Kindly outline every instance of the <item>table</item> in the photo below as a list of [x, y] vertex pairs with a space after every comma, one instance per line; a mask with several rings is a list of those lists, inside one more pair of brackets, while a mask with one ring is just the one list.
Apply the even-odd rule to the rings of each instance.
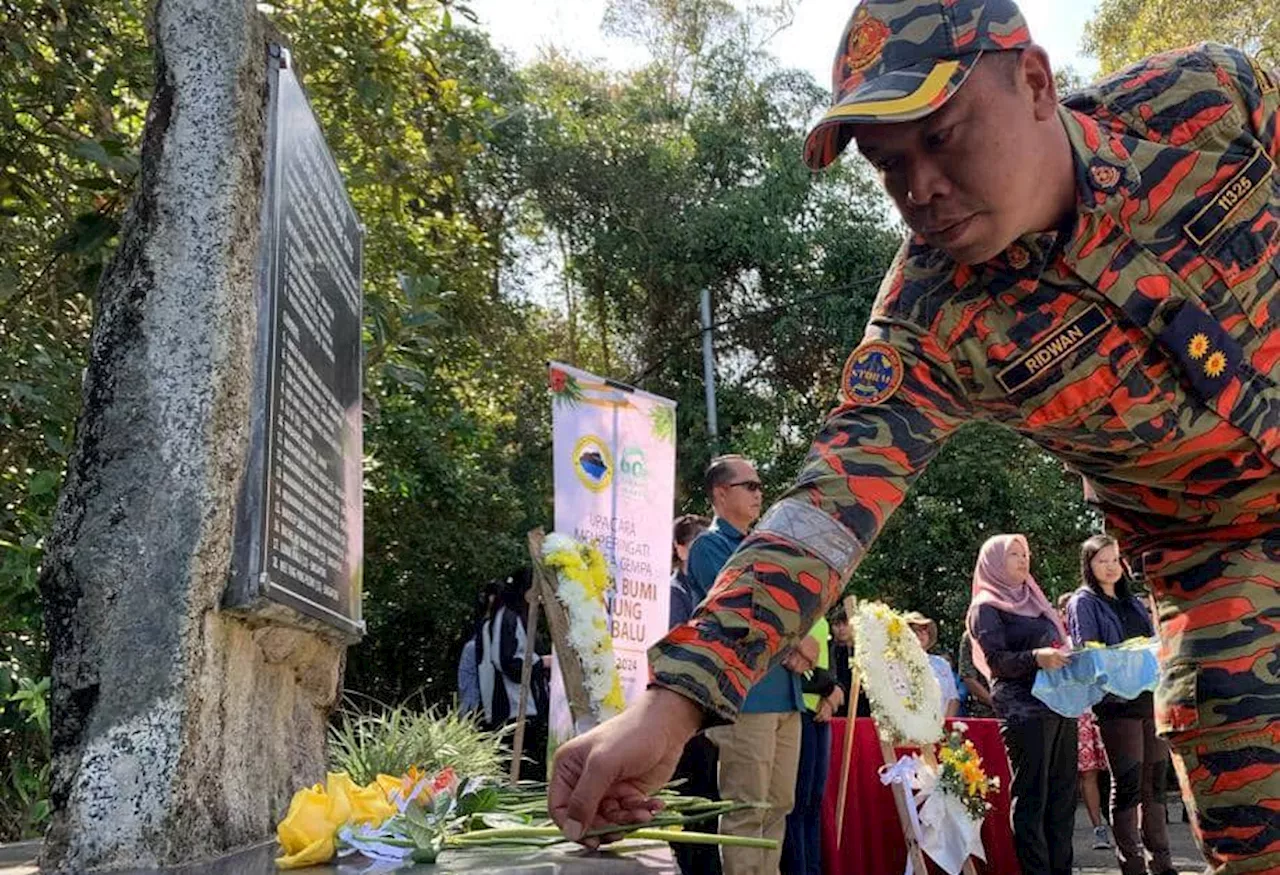
[[[874, 725], [869, 718], [858, 718], [856, 722], [854, 771], [850, 774], [841, 850], [837, 852], [835, 815], [845, 740], [847, 719], [833, 719], [831, 738], [831, 764], [822, 811], [822, 870], [829, 875], [896, 875], [903, 872], [906, 861], [906, 848], [891, 790], [880, 783], [878, 769], [883, 761]], [[994, 806], [983, 823], [982, 837], [988, 864], [977, 863], [979, 871], [1001, 875], [1016, 875], [1020, 872], [1014, 851], [1010, 815], [1010, 770], [1006, 752], [1000, 737], [998, 719], [965, 719], [967, 734], [981, 755], [987, 774], [1000, 777], [1001, 791], [991, 800]]]

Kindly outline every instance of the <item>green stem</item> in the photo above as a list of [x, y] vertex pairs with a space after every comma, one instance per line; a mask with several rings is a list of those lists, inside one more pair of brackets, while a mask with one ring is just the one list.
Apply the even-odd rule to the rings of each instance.
[[671, 843], [685, 843], [718, 845], [732, 847], [744, 847], [776, 850], [779, 846], [777, 840], [749, 837], [654, 829], [639, 829], [626, 836], [631, 839], [664, 841]]
[[[629, 838], [681, 843], [712, 844], [727, 846], [776, 849], [778, 844], [775, 840], [650, 828], [630, 828], [623, 826], [610, 826], [592, 830], [587, 836], [624, 832]], [[488, 842], [515, 839], [555, 837], [568, 841], [557, 827], [530, 827], [496, 828], [472, 831], [449, 837], [448, 842], [451, 847], [462, 847], [482, 845]]]

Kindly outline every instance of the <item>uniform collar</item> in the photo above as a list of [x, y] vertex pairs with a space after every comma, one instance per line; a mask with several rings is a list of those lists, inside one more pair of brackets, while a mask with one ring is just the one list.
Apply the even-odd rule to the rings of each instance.
[[1077, 197], [1076, 220], [1061, 229], [1028, 234], [1014, 241], [1006, 250], [984, 264], [990, 279], [1001, 278], [1007, 281], [1037, 280], [1054, 258], [1062, 245], [1078, 248], [1082, 239], [1080, 218], [1084, 215], [1110, 211], [1118, 207], [1122, 201], [1136, 198], [1141, 186], [1141, 175], [1123, 138], [1104, 128], [1095, 119], [1059, 105], [1059, 117], [1067, 133], [1072, 151]]
[[1045, 231], [1024, 235], [1013, 242], [1001, 253], [983, 264], [989, 282], [998, 278], [1011, 283], [1026, 280], [1037, 281], [1054, 257], [1060, 235], [1059, 231]]
[[1074, 159], [1079, 211], [1098, 211], [1121, 199], [1138, 197], [1143, 178], [1132, 158], [1132, 152], [1124, 137], [1104, 128], [1098, 121], [1090, 116], [1059, 106], [1059, 116], [1069, 137]]

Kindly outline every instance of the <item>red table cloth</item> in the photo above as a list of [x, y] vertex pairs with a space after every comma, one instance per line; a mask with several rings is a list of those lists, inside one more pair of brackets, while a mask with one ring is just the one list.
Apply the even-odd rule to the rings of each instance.
[[[822, 869], [829, 875], [901, 875], [906, 864], [906, 848], [892, 792], [880, 783], [878, 769], [884, 762], [872, 720], [860, 717], [856, 722], [854, 764], [849, 780], [841, 850], [836, 852], [836, 811], [847, 721], [843, 719], [832, 720], [831, 763], [822, 812]], [[974, 742], [988, 774], [1000, 777], [1001, 790], [989, 800], [994, 804], [984, 821], [981, 833], [987, 859], [986, 865], [977, 860], [978, 871], [999, 875], [1017, 875], [1020, 871], [1015, 857], [1010, 820], [1010, 767], [999, 732], [999, 720], [965, 718], [966, 736]]]

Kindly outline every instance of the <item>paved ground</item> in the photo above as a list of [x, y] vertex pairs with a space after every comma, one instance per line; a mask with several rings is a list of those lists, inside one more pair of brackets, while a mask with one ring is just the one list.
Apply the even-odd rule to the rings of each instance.
[[[1092, 827], [1082, 806], [1077, 812], [1076, 833], [1074, 845], [1076, 871], [1085, 875], [1118, 875], [1119, 871], [1113, 851], [1092, 851]], [[1173, 862], [1181, 875], [1202, 875], [1205, 865], [1191, 836], [1188, 825], [1180, 821], [1181, 813], [1180, 803], [1174, 802], [1169, 805], [1172, 822], [1168, 824], [1173, 854]]]
[[39, 870], [33, 865], [39, 850], [39, 844], [35, 842], [26, 842], [8, 845], [0, 845], [0, 875], [35, 875]]

